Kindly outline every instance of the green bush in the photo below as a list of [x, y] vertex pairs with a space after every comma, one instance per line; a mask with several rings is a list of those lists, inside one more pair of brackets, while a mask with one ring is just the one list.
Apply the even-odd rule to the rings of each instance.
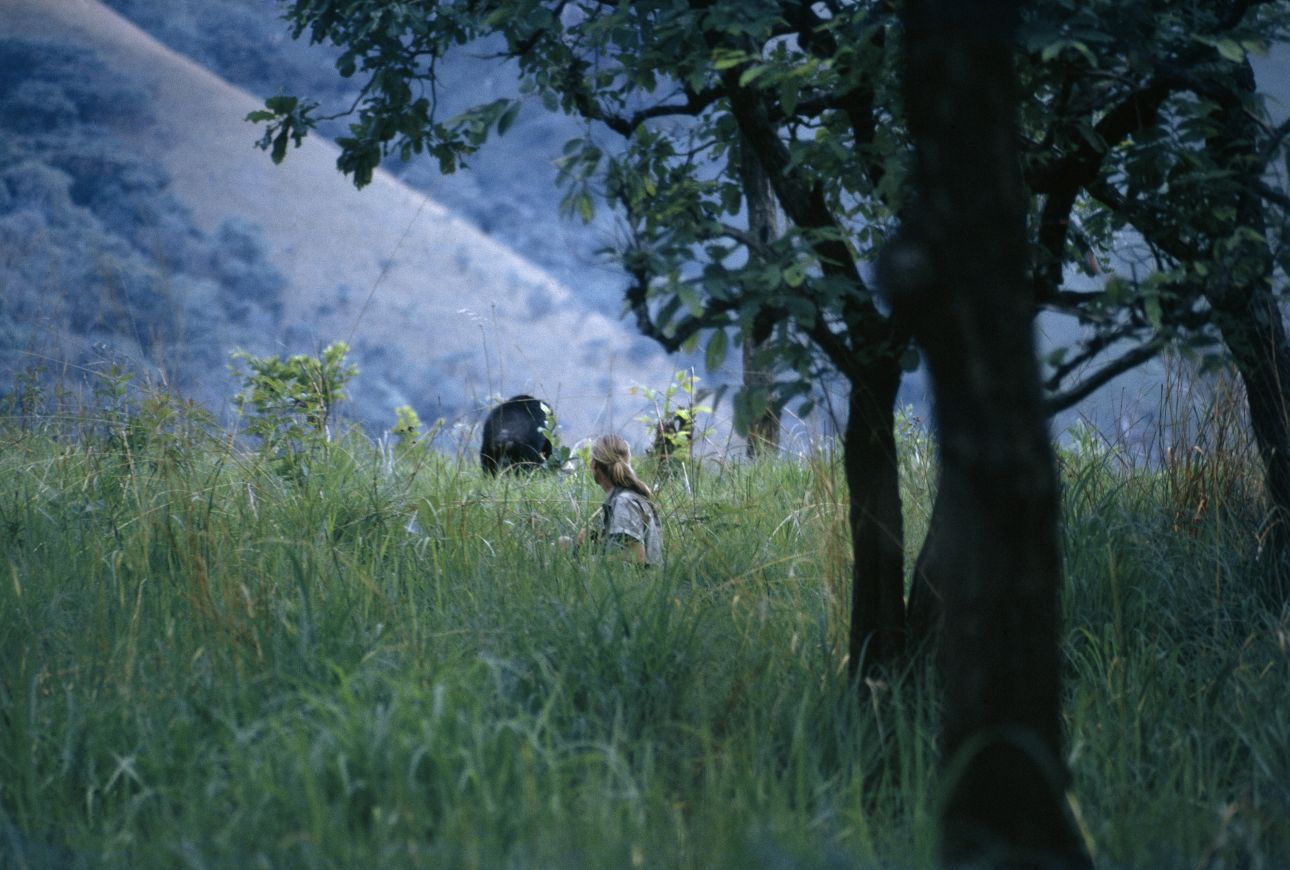
[[242, 376], [243, 389], [236, 398], [236, 405], [246, 421], [248, 433], [259, 441], [261, 449], [292, 476], [306, 472], [309, 457], [326, 449], [331, 440], [330, 425], [337, 404], [345, 399], [345, 387], [358, 372], [357, 366], [347, 362], [348, 346], [343, 342], [335, 342], [324, 349], [319, 358], [301, 354], [284, 359], [276, 356], [256, 357], [244, 351], [233, 352], [233, 358], [245, 364], [247, 371]]

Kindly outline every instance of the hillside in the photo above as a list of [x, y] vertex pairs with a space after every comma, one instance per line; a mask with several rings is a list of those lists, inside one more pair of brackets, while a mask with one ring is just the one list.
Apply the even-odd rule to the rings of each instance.
[[656, 348], [620, 323], [577, 303], [568, 288], [431, 199], [382, 172], [360, 193], [335, 170], [335, 148], [314, 137], [279, 167], [251, 145], [257, 133], [243, 118], [261, 102], [163, 46], [100, 3], [87, 0], [7, 0], [0, 8], [0, 30], [6, 37], [60, 44], [91, 53], [143, 97], [138, 114], [103, 112], [103, 127], [125, 147], [166, 174], [166, 191], [186, 209], [198, 231], [214, 238], [231, 222], [254, 231], [266, 265], [283, 277], [267, 336], [244, 333], [231, 324], [225, 343], [291, 353], [316, 351], [331, 340], [348, 340], [363, 371], [352, 390], [354, 415], [376, 430], [392, 421], [396, 405], [411, 403], [424, 418], [473, 421], [489, 395], [530, 391], [552, 400], [572, 438], [606, 426], [624, 426], [641, 408], [623, 401], [632, 383], [665, 384], [672, 366]]
[[[596, 252], [614, 241], [613, 216], [602, 208], [590, 224], [561, 219], [554, 161], [568, 140], [586, 134], [586, 125], [579, 120], [545, 110], [537, 100], [527, 102], [508, 131], [471, 159], [469, 170], [443, 176], [435, 159], [416, 155], [408, 163], [394, 158], [384, 165], [392, 174], [433, 198], [493, 238], [514, 249], [566, 284], [582, 304], [614, 318], [620, 312], [623, 278], [620, 270], [604, 261]], [[328, 45], [311, 44], [306, 36], [293, 40], [277, 0], [166, 0], [103, 0], [108, 5], [168, 47], [260, 99], [279, 92], [304, 95], [321, 103], [323, 114], [339, 114], [355, 102], [359, 81], [340, 77], [334, 65], [340, 50]], [[482, 47], [457, 54], [438, 69], [444, 83], [436, 95], [445, 118], [482, 101], [519, 95], [518, 77], [512, 67], [497, 63]], [[346, 119], [321, 122], [319, 130], [330, 137], [347, 134]]]

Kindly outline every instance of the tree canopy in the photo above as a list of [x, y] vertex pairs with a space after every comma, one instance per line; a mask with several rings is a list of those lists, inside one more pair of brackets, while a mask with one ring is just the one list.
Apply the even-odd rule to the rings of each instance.
[[[1274, 278], [1260, 254], [1249, 260], [1248, 241], [1263, 233], [1250, 213], [1237, 207], [1239, 197], [1268, 188], [1267, 173], [1279, 169], [1287, 127], [1271, 125], [1263, 96], [1256, 91], [1248, 54], [1263, 52], [1286, 32], [1286, 4], [1257, 2], [1142, 4], [1035, 3], [1022, 37], [1028, 51], [1023, 62], [1026, 178], [1035, 202], [1035, 288], [1040, 305], [1078, 317], [1095, 334], [1084, 346], [1053, 360], [1048, 381], [1053, 406], [1067, 406], [1155, 350], [1170, 343], [1211, 350], [1220, 340], [1216, 311], [1205, 291], [1252, 268], [1267, 282]], [[1069, 292], [1062, 287], [1067, 265], [1081, 262], [1112, 273], [1098, 292]], [[1112, 343], [1127, 340], [1133, 346], [1075, 389], [1061, 390], [1075, 371]], [[1235, 124], [1234, 113], [1248, 120]]]
[[[803, 377], [776, 391], [782, 402], [806, 394], [821, 357], [844, 374], [860, 353], [905, 336], [882, 323], [857, 264], [872, 259], [905, 199], [908, 150], [890, 48], [900, 40], [900, 26], [887, 3], [712, 2], [383, 4], [301, 0], [287, 9], [295, 34], [342, 47], [337, 71], [363, 81], [338, 165], [362, 186], [383, 159], [429, 154], [449, 173], [513, 124], [525, 100], [495, 99], [445, 119], [438, 114], [437, 67], [455, 52], [483, 52], [516, 66], [526, 97], [586, 120], [586, 134], [552, 157], [564, 182], [566, 213], [586, 219], [603, 203], [619, 211], [625, 226], [618, 258], [635, 279], [625, 299], [642, 330], [674, 349], [706, 333], [708, 362], [716, 364], [740, 338], [776, 333], [769, 353]], [[1033, 197], [1036, 302], [1090, 326], [1089, 338], [1052, 356], [1046, 376], [1051, 409], [1064, 407], [1173, 342], [1211, 349], [1219, 339], [1200, 287], [1232, 256], [1199, 240], [1243, 227], [1208, 205], [1241, 180], [1216, 163], [1224, 151], [1213, 143], [1216, 106], [1249, 71], [1247, 57], [1284, 33], [1287, 4], [1276, 2], [1081, 3], [1048, 0], [1028, 6], [1019, 34], [1025, 177]], [[766, 167], [788, 224], [784, 235], [753, 257], [737, 155], [741, 130]], [[318, 120], [317, 105], [282, 95], [255, 117], [269, 123], [263, 144], [278, 158]], [[1097, 263], [1103, 271], [1124, 266], [1095, 293], [1064, 289], [1071, 266]], [[1262, 126], [1250, 148], [1266, 166], [1274, 165], [1285, 131]], [[1124, 263], [1126, 226], [1145, 239], [1144, 262]], [[1250, 88], [1234, 97], [1246, 111], [1266, 119], [1257, 94]], [[746, 396], [744, 411], [759, 408], [766, 395]]]
[[[774, 354], [808, 377], [781, 391], [781, 402], [805, 393], [819, 362], [812, 350], [845, 373], [866, 347], [882, 344], [887, 330], [856, 264], [882, 237], [901, 194], [904, 152], [892, 135], [891, 59], [881, 48], [892, 22], [883, 6], [855, 5], [824, 14], [795, 4], [589, 3], [398, 4], [302, 2], [289, 7], [296, 33], [344, 46], [338, 71], [367, 77], [338, 165], [362, 186], [383, 158], [430, 153], [446, 172], [460, 168], [490, 135], [505, 133], [521, 111], [522, 101], [499, 99], [446, 119], [436, 116], [436, 64], [451, 51], [490, 51], [518, 68], [524, 91], [547, 106], [585, 119], [586, 134], [552, 157], [565, 184], [567, 213], [587, 219], [602, 202], [618, 210], [625, 226], [618, 257], [634, 280], [626, 301], [642, 330], [673, 350], [707, 333], [706, 357], [713, 366], [723, 360], [734, 338], [775, 333]], [[737, 152], [741, 130], [764, 165], [789, 225], [758, 257], [749, 257], [753, 241], [741, 220], [745, 199]], [[263, 143], [280, 160], [291, 142], [317, 122], [316, 106], [284, 95], [255, 118], [270, 122]], [[864, 341], [851, 341], [850, 330], [861, 323]]]
[[[1079, 345], [1053, 355], [1046, 381], [1050, 408], [1068, 406], [1118, 374], [1172, 346], [1199, 354], [1206, 365], [1232, 361], [1245, 384], [1254, 436], [1263, 459], [1270, 509], [1262, 536], [1283, 577], [1290, 509], [1290, 358], [1282, 308], [1287, 279], [1286, 142], [1290, 121], [1273, 122], [1249, 59], [1285, 38], [1290, 4], [1235, 0], [1221, 3], [1119, 4], [1036, 3], [1029, 23], [1031, 50], [1023, 73], [1028, 84], [1026, 176], [1034, 200], [1035, 292], [1041, 306], [1073, 314], [1089, 331]], [[1092, 292], [1073, 292], [1062, 287], [1063, 266], [1082, 253], [1110, 264], [1112, 276]], [[1126, 236], [1139, 248], [1136, 261], [1123, 256]], [[1102, 358], [1089, 375], [1082, 372], [1099, 354]]]

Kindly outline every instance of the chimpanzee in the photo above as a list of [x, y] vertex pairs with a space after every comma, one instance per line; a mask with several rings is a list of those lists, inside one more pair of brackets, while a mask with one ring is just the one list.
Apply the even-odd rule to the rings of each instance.
[[491, 410], [484, 421], [480, 454], [481, 466], [485, 472], [495, 475], [511, 466], [533, 467], [541, 464], [552, 455], [553, 445], [542, 431], [547, 425], [547, 414], [544, 403], [531, 396], [522, 394], [511, 397]]

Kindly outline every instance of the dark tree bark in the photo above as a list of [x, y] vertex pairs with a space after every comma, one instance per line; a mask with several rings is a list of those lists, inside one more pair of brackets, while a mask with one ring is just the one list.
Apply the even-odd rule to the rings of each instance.
[[1266, 239], [1264, 205], [1258, 192], [1265, 163], [1258, 156], [1259, 129], [1241, 98], [1255, 92], [1254, 75], [1248, 67], [1231, 82], [1236, 87], [1219, 98], [1221, 134], [1210, 142], [1221, 162], [1239, 181], [1233, 203], [1238, 229], [1255, 231], [1221, 247], [1227, 252], [1220, 274], [1204, 285], [1204, 292], [1215, 313], [1215, 320], [1243, 381], [1255, 440], [1264, 466], [1265, 484], [1271, 510], [1261, 534], [1272, 589], [1282, 601], [1290, 594], [1290, 351], [1281, 310], [1273, 289], [1274, 258]]
[[1252, 428], [1263, 465], [1270, 509], [1266, 522], [1259, 532], [1269, 579], [1275, 584], [1272, 589], [1282, 601], [1290, 597], [1290, 397], [1290, 352], [1279, 308], [1269, 289], [1261, 289], [1249, 303], [1254, 312], [1223, 327], [1224, 340], [1232, 353], [1246, 389]]
[[869, 675], [902, 653], [905, 644], [903, 525], [894, 424], [894, 404], [901, 376], [899, 365], [889, 358], [878, 358], [867, 367], [868, 377], [853, 381], [844, 440], [844, 464], [850, 501], [849, 516], [854, 560], [849, 661], [852, 675]]
[[[1260, 279], [1247, 286], [1227, 289], [1207, 285], [1206, 294], [1214, 308], [1223, 338], [1245, 387], [1252, 429], [1263, 466], [1269, 509], [1267, 519], [1258, 531], [1268, 589], [1279, 602], [1290, 598], [1290, 397], [1290, 350], [1279, 306], [1267, 280]], [[1254, 243], [1266, 250], [1266, 243]]]
[[944, 607], [941, 591], [936, 587], [937, 578], [945, 573], [942, 529], [947, 506], [938, 491], [929, 520], [925, 540], [914, 565], [907, 608], [906, 631], [908, 647], [919, 654], [933, 650], [940, 637], [943, 624]]
[[1061, 579], [1055, 465], [1043, 410], [1031, 326], [1031, 299], [1026, 277], [1025, 202], [1016, 144], [1016, 98], [1012, 56], [1017, 3], [1004, 0], [908, 0], [904, 8], [906, 43], [904, 94], [915, 150], [916, 205], [884, 262], [884, 281], [898, 315], [909, 318], [932, 375], [941, 463], [935, 557], [925, 566], [944, 605], [941, 669], [944, 682], [942, 859], [948, 866], [1087, 867], [1090, 862], [1071, 821], [1064, 795], [1068, 777], [1062, 754], [1056, 600]]
[[[763, 413], [749, 422], [747, 437], [747, 455], [751, 458], [764, 454], [775, 455], [779, 449], [780, 421], [774, 394], [774, 372], [769, 368], [762, 350], [773, 324], [767, 315], [754, 323], [751, 332], [745, 336], [742, 345], [743, 382], [746, 389], [764, 392], [769, 402]], [[763, 167], [748, 145], [741, 142], [739, 167], [744, 189], [749, 232], [754, 242], [749, 256], [759, 257], [778, 235], [778, 223], [773, 189]]]
[[763, 455], [774, 456], [778, 453], [780, 436], [780, 419], [775, 407], [776, 398], [773, 371], [767, 368], [767, 363], [761, 351], [761, 344], [750, 336], [742, 344], [743, 383], [745, 387], [764, 391], [768, 398], [768, 405], [764, 412], [749, 423], [746, 439], [746, 454], [750, 459]]

